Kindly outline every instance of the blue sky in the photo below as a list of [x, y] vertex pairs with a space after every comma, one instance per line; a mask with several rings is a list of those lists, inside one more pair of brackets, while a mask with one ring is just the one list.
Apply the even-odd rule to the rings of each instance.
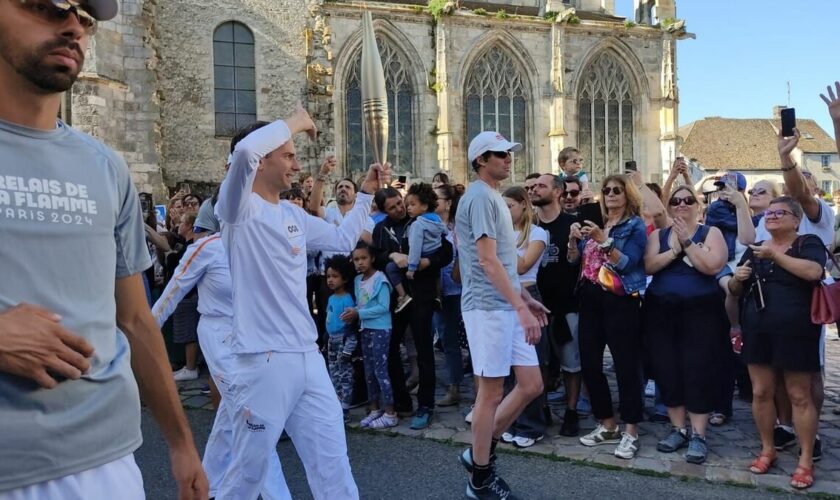
[[[685, 19], [688, 31], [697, 35], [695, 40], [685, 40], [678, 43], [678, 72], [680, 95], [680, 125], [709, 116], [736, 118], [771, 118], [773, 105], [787, 105], [787, 81], [791, 83], [791, 106], [795, 107], [797, 118], [813, 118], [830, 134], [834, 134], [825, 104], [819, 97], [826, 85], [840, 79], [840, 0], [808, 0], [795, 2], [776, 0], [677, 0], [677, 18]], [[616, 0], [617, 15], [629, 16], [632, 12], [632, 0]]]

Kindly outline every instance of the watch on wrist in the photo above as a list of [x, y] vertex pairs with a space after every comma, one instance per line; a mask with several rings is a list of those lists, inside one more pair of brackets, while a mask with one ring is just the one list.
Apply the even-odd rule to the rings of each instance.
[[689, 247], [694, 244], [693, 240], [689, 238], [686, 239], [681, 241], [681, 244], [684, 249]]

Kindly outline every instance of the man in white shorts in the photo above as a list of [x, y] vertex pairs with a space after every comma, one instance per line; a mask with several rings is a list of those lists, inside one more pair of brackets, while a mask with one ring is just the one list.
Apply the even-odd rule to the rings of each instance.
[[[542, 393], [543, 383], [534, 346], [540, 339], [541, 327], [546, 325], [546, 309], [520, 288], [517, 270], [517, 252], [510, 212], [498, 191], [499, 183], [510, 176], [511, 152], [521, 149], [520, 144], [510, 142], [498, 133], [485, 131], [477, 135], [469, 145], [468, 158], [479, 179], [471, 183], [460, 203], [456, 218], [456, 226], [462, 284], [462, 313], [469, 342], [474, 374], [477, 378], [478, 388], [472, 420], [473, 444], [459, 456], [462, 463], [472, 475], [468, 481], [466, 496], [472, 499], [488, 499], [511, 498], [510, 488], [495, 472], [495, 447], [501, 435], [531, 401]], [[513, 367], [517, 386], [504, 398], [504, 380]]]
[[0, 500], [103, 499], [139, 500], [145, 497], [142, 478], [132, 453], [142, 444], [139, 389], [170, 447], [170, 457], [180, 499], [207, 498], [207, 482], [171, 374], [160, 331], [148, 307], [141, 273], [152, 266], [146, 245], [139, 199], [124, 160], [103, 144], [56, 119], [63, 93], [71, 88], [83, 65], [85, 53], [98, 21], [112, 19], [117, 13], [117, 0], [1, 0], [0, 5], [0, 236], [0, 401]]
[[229, 171], [220, 189], [215, 212], [222, 223], [222, 237], [229, 259], [232, 282], [234, 321], [231, 348], [234, 354], [234, 372], [231, 387], [235, 414], [232, 459], [217, 496], [222, 499], [255, 500], [268, 472], [268, 461], [284, 428], [291, 438], [306, 470], [308, 481], [315, 499], [341, 500], [358, 498], [358, 491], [351, 472], [347, 453], [342, 410], [316, 342], [317, 331], [306, 302], [307, 250], [349, 251], [355, 247], [367, 220], [373, 192], [379, 188], [380, 175], [387, 182], [389, 166], [372, 165], [352, 209], [346, 213], [340, 227], [308, 214], [293, 204], [280, 202], [280, 193], [290, 187], [301, 171], [292, 137], [301, 131], [315, 137], [315, 127], [307, 112], [300, 108], [291, 118], [270, 123], [259, 122], [239, 132], [234, 139], [235, 146]]
[[[781, 169], [785, 183], [784, 188], [785, 193], [792, 197], [802, 205], [804, 215], [797, 233], [817, 235], [829, 250], [833, 244], [835, 215], [830, 206], [817, 195], [815, 180], [810, 172], [801, 170], [791, 155], [798, 143], [800, 136], [798, 129], [794, 129], [795, 135], [791, 137], [782, 137], [779, 132], [778, 146], [781, 162]], [[791, 404], [782, 386], [777, 386], [775, 397], [779, 424], [774, 431], [774, 443], [777, 449], [784, 449], [796, 442], [793, 426]], [[811, 393], [818, 414], [821, 413], [824, 401], [823, 373], [815, 373], [812, 379]], [[765, 219], [763, 216], [756, 229], [756, 241], [764, 241], [771, 238], [765, 227]], [[821, 440], [817, 435], [812, 456], [815, 462], [821, 459]], [[820, 347], [821, 365], [824, 366], [825, 325], [821, 334]]]

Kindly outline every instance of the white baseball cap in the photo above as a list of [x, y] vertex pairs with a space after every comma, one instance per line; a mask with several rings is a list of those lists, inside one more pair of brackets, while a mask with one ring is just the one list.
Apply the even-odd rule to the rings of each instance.
[[522, 146], [520, 143], [510, 142], [505, 137], [498, 133], [493, 131], [484, 131], [476, 135], [469, 144], [468, 153], [468, 159], [470, 163], [486, 152], [491, 151], [500, 152], [513, 151], [513, 152], [521, 150]]
[[117, 0], [51, 0], [53, 4], [62, 9], [68, 9], [80, 5], [94, 18], [98, 21], [105, 21], [113, 19], [118, 14], [118, 4]]

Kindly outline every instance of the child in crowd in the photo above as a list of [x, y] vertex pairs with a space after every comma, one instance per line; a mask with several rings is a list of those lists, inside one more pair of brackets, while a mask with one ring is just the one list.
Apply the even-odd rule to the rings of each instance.
[[361, 325], [361, 340], [370, 407], [370, 412], [360, 423], [360, 427], [365, 428], [381, 429], [393, 427], [399, 423], [394, 408], [394, 396], [388, 372], [388, 354], [392, 327], [390, 309], [390, 285], [384, 274], [374, 268], [374, 253], [367, 243], [360, 241], [353, 252], [352, 257], [357, 273], [354, 284], [357, 307], [342, 314], [341, 319], [346, 321], [358, 318]]
[[[430, 184], [419, 183], [411, 185], [405, 198], [408, 215], [413, 219], [408, 228], [409, 251], [406, 278], [413, 279], [414, 273], [418, 270], [421, 258], [428, 257], [438, 251], [442, 247], [441, 238], [447, 231], [441, 219], [435, 212], [438, 202], [436, 193]], [[400, 312], [413, 299], [406, 293], [402, 280], [402, 272], [395, 263], [391, 262], [386, 265], [386, 273], [391, 284], [397, 292], [397, 306], [394, 312]]]
[[354, 299], [349, 289], [355, 277], [355, 272], [353, 264], [349, 257], [339, 254], [327, 259], [325, 263], [326, 284], [333, 294], [328, 298], [326, 324], [326, 328], [328, 335], [328, 351], [329, 371], [335, 388], [342, 405], [345, 423], [349, 422], [349, 410], [353, 394], [353, 371], [351, 359], [358, 344], [358, 331], [355, 321], [344, 321], [341, 317], [344, 312], [355, 307]]
[[583, 162], [583, 158], [579, 150], [573, 147], [566, 147], [558, 154], [558, 164], [565, 177], [574, 177], [579, 180], [583, 189], [589, 189], [589, 180], [586, 172], [582, 170]]

